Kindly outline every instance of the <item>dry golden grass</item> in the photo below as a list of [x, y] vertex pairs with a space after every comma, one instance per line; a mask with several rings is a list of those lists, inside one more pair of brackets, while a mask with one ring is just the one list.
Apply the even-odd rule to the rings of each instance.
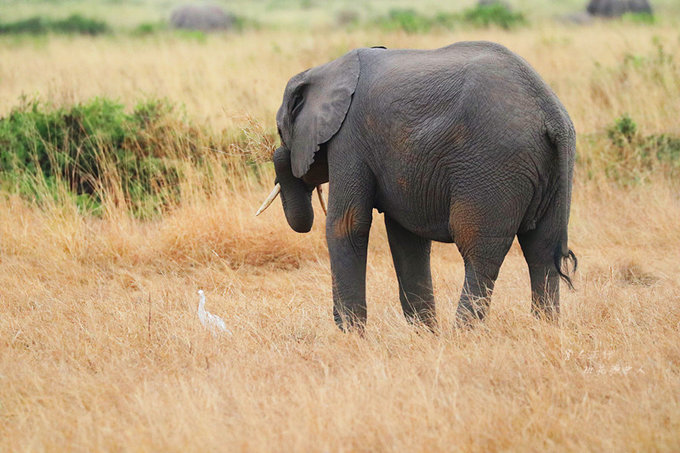
[[[274, 31], [208, 36], [204, 43], [170, 36], [144, 39], [117, 38], [92, 40], [87, 38], [53, 38], [32, 43], [0, 45], [0, 114], [6, 114], [22, 95], [35, 96], [63, 105], [86, 100], [94, 96], [105, 96], [118, 99], [132, 106], [144, 97], [164, 97], [184, 103], [188, 114], [205, 121], [217, 128], [241, 128], [248, 116], [272, 129], [286, 81], [293, 75], [308, 67], [323, 63], [356, 47], [382, 45], [393, 48], [437, 48], [457, 41], [484, 39], [502, 43], [528, 60], [556, 91], [568, 109], [579, 133], [591, 133], [609, 125], [616, 116], [628, 111], [649, 133], [663, 130], [679, 132], [677, 109], [680, 87], [677, 80], [670, 80], [663, 86], [649, 86], [648, 73], [656, 69], [645, 70], [625, 69], [624, 64], [627, 55], [653, 60], [657, 52], [653, 41], [656, 36], [668, 54], [675, 56], [675, 65], [680, 64], [678, 49], [680, 35], [675, 27], [635, 26], [615, 23], [594, 25], [589, 27], [566, 27], [553, 24], [510, 32], [495, 30], [463, 30], [456, 32], [416, 35], [397, 33], [327, 31], [320, 40], [317, 32]], [[666, 78], [678, 73], [662, 66], [660, 75]]]
[[[528, 275], [518, 247], [512, 249], [502, 269], [488, 322], [473, 331], [454, 331], [453, 318], [463, 276], [462, 262], [453, 245], [437, 245], [433, 252], [433, 268], [441, 331], [435, 335], [409, 327], [399, 312], [396, 283], [380, 214], [374, 217], [368, 268], [369, 325], [365, 338], [341, 334], [332, 323], [329, 267], [321, 217], [309, 235], [296, 235], [286, 225], [279, 203], [256, 219], [252, 213], [269, 189], [246, 178], [235, 193], [232, 182], [216, 183], [209, 197], [196, 190], [199, 175], [188, 175], [182, 204], [156, 221], [138, 222], [113, 207], [102, 220], [81, 216], [73, 206], [61, 204], [40, 209], [8, 194], [0, 202], [0, 450], [246, 450], [265, 451], [638, 450], [677, 451], [680, 447], [680, 206], [677, 185], [662, 179], [624, 189], [596, 174], [589, 180], [579, 166], [573, 201], [570, 245], [581, 258], [575, 292], [563, 291], [563, 316], [559, 328], [530, 317]], [[492, 31], [426, 36], [332, 33], [323, 41], [306, 34], [263, 32], [208, 40], [205, 44], [168, 40], [159, 41], [52, 39], [42, 46], [0, 44], [0, 102], [4, 114], [23, 91], [63, 105], [95, 95], [117, 96], [130, 105], [146, 94], [184, 102], [190, 114], [221, 128], [243, 128], [249, 117], [271, 129], [285, 79], [301, 69], [326, 60], [354, 46], [383, 43], [391, 47], [432, 47], [470, 37], [501, 41], [527, 58], [553, 86], [569, 109], [580, 133], [597, 133], [625, 110], [648, 132], [678, 132], [677, 114], [680, 98], [678, 79], [652, 85], [644, 72], [617, 73], [625, 54], [654, 55], [652, 35], [659, 35], [676, 62], [680, 60], [677, 31], [661, 28], [596, 26], [584, 29], [536, 29], [507, 33]], [[214, 338], [200, 326], [196, 314], [198, 288], [206, 290], [208, 310], [223, 317], [234, 335]]]

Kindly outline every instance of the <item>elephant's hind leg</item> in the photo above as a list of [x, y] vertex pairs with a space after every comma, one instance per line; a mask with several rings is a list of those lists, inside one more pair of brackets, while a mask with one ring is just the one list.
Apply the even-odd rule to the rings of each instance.
[[413, 324], [422, 323], [432, 331], [436, 326], [435, 304], [432, 285], [430, 262], [431, 241], [416, 235], [405, 229], [395, 221], [386, 215], [385, 220], [388, 238], [399, 285], [399, 294], [402, 307], [406, 319]]
[[468, 325], [477, 320], [482, 320], [486, 317], [493, 289], [502, 263], [515, 237], [483, 237], [467, 238], [463, 237], [456, 242], [465, 262], [465, 280], [457, 311], [457, 319], [459, 324]]
[[555, 249], [560, 241], [560, 228], [551, 220], [550, 214], [537, 225], [536, 229], [518, 235], [519, 242], [529, 268], [532, 298], [532, 314], [538, 318], [550, 321], [556, 321], [559, 317], [560, 308], [559, 281], [559, 275], [554, 263], [554, 257]]

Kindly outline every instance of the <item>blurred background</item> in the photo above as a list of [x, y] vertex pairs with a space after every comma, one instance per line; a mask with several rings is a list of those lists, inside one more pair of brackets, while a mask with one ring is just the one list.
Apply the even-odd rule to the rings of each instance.
[[[141, 33], [168, 28], [172, 25], [196, 29], [257, 27], [278, 28], [288, 27], [321, 29], [340, 26], [367, 26], [378, 23], [387, 28], [403, 28], [408, 31], [422, 31], [439, 26], [449, 28], [465, 22], [512, 23], [504, 21], [505, 11], [474, 11], [475, 8], [499, 5], [506, 7], [530, 21], [562, 20], [576, 22], [588, 21], [587, 11], [593, 16], [618, 17], [625, 16], [632, 21], [677, 20], [680, 4], [674, 0], [642, 0], [534, 0], [488, 1], [466, 0], [445, 2], [433, 0], [412, 1], [402, 0], [368, 0], [361, 2], [346, 0], [219, 0], [208, 2], [195, 2], [174, 0], [4, 0], [0, 6], [0, 14], [5, 26], [18, 26], [19, 21], [58, 20], [77, 14], [97, 22], [109, 30], [121, 33]], [[652, 17], [635, 17], [653, 11]], [[83, 20], [81, 30], [85, 31], [87, 20]], [[97, 27], [88, 29], [96, 33]], [[198, 18], [205, 13], [206, 19]], [[26, 32], [31, 27], [26, 23]]]
[[[418, 0], [245, 0], [201, 2], [177, 0], [0, 0], [0, 450], [299, 451], [678, 451], [680, 443], [680, 259], [680, 121], [680, 0]], [[500, 272], [487, 323], [465, 333], [452, 327], [465, 267], [451, 244], [433, 244], [432, 269], [441, 332], [434, 336], [408, 327], [398, 307], [398, 290], [381, 215], [375, 212], [368, 257], [368, 330], [364, 338], [339, 333], [332, 320], [331, 285], [323, 215], [315, 197], [316, 224], [308, 235], [291, 232], [278, 202], [256, 219], [254, 213], [274, 183], [271, 154], [279, 142], [274, 119], [288, 79], [360, 46], [434, 49], [461, 40], [498, 41], [527, 60], [556, 92], [575, 124], [578, 141], [569, 240], [580, 261], [573, 291], [562, 291], [562, 322], [558, 327], [531, 318], [528, 270], [517, 243], [513, 245]], [[215, 338], [203, 329], [196, 315], [198, 288], [205, 289], [208, 310], [223, 317], [233, 336]]]

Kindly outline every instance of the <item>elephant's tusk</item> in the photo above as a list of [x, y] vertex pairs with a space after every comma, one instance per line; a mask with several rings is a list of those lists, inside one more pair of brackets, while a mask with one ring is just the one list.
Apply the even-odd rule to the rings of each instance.
[[319, 185], [316, 188], [320, 204], [325, 215], [327, 215], [327, 208], [325, 200], [324, 200], [322, 187], [323, 186]]
[[280, 183], [277, 183], [272, 191], [257, 211], [255, 215], [257, 216], [260, 214], [269, 207], [274, 200], [279, 194], [281, 190], [281, 186]]

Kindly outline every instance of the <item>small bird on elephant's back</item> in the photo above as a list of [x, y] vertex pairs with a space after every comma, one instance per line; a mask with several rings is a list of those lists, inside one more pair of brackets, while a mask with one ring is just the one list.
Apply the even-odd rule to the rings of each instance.
[[330, 182], [326, 231], [331, 264], [335, 321], [341, 329], [363, 329], [366, 321], [366, 256], [373, 208], [384, 214], [388, 238], [399, 283], [399, 295], [406, 319], [434, 328], [436, 321], [430, 266], [431, 241], [456, 243], [465, 263], [465, 280], [456, 315], [463, 325], [485, 317], [498, 271], [516, 235], [530, 270], [533, 314], [554, 321], [559, 316], [559, 279], [572, 283], [563, 266], [571, 260], [576, 270], [576, 256], [569, 250], [567, 236], [575, 152], [575, 130], [565, 109], [550, 88], [526, 61], [501, 45], [488, 42], [462, 42], [434, 50], [392, 50], [381, 48], [354, 49], [338, 59], [295, 75], [287, 84], [276, 120], [282, 145], [274, 152], [275, 188], [258, 214], [280, 193], [287, 222], [296, 232], [309, 232], [314, 216], [310, 197], [315, 187]]

